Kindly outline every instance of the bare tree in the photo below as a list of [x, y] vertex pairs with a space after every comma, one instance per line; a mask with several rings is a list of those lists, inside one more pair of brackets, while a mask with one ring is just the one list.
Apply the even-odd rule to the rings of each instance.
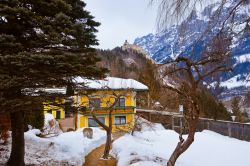
[[170, 78], [174, 79], [175, 84], [165, 83], [166, 88], [175, 92], [182, 98], [187, 109], [185, 112], [185, 118], [187, 122], [188, 128], [188, 135], [187, 139], [183, 139], [181, 131], [179, 137], [179, 141], [177, 145], [168, 162], [168, 166], [173, 166], [180, 155], [186, 151], [192, 143], [194, 141], [194, 137], [197, 127], [201, 109], [199, 105], [198, 100], [199, 94], [205, 80], [206, 79], [217, 73], [231, 70], [230, 65], [227, 61], [230, 56], [230, 51], [229, 47], [230, 39], [225, 35], [221, 33], [212, 41], [210, 46], [198, 60], [195, 60], [189, 57], [180, 56], [168, 63], [172, 64], [172, 68], [166, 71], [166, 75]]
[[[165, 71], [169, 81], [171, 74], [174, 84], [165, 81], [165, 87], [177, 93], [182, 98], [187, 109], [184, 115], [188, 125], [188, 138], [183, 140], [181, 132], [179, 138], [180, 140], [170, 158], [168, 162], [168, 166], [173, 166], [180, 155], [187, 150], [194, 140], [195, 133], [198, 123], [201, 108], [199, 108], [198, 99], [199, 93], [203, 85], [202, 85], [209, 77], [210, 79], [220, 72], [231, 70], [229, 61], [230, 55], [230, 45], [234, 36], [243, 34], [249, 26], [250, 20], [250, 16], [246, 15], [239, 20], [234, 17], [247, 5], [249, 5], [250, 1], [248, 0], [237, 0], [233, 1], [227, 0], [217, 1], [218, 5], [215, 11], [208, 11], [210, 15], [210, 20], [205, 29], [196, 41], [197, 42], [204, 40], [203, 38], [211, 32], [215, 26], [220, 28], [215, 31], [214, 38], [205, 46], [205, 50], [201, 56], [194, 58], [195, 52], [195, 47], [192, 48], [193, 52], [189, 55], [185, 55], [183, 52], [178, 55], [176, 59], [170, 61], [171, 67], [172, 68]], [[161, 0], [159, 4], [158, 15], [158, 31], [164, 31], [172, 25], [177, 24], [181, 25], [179, 31], [180, 35], [178, 36], [181, 38], [185, 36], [186, 27], [182, 22], [188, 18], [192, 18], [192, 15], [197, 8], [204, 8], [208, 5], [213, 3], [216, 1], [197, 0]], [[230, 2], [230, 6], [226, 12], [223, 11], [228, 4]], [[241, 26], [240, 30], [235, 31], [235, 27], [238, 27]], [[156, 2], [155, 0], [151, 0], [150, 2]]]
[[[103, 157], [104, 159], [108, 159], [112, 143], [112, 125], [113, 127], [112, 120], [112, 116], [113, 112], [115, 109], [116, 104], [122, 96], [123, 97], [127, 95], [125, 94], [120, 94], [115, 92], [114, 91], [112, 95], [108, 94], [104, 94], [100, 97], [103, 97], [101, 98], [109, 96], [111, 98], [109, 99], [114, 98], [116, 100], [112, 101], [110, 100], [106, 103], [108, 107], [107, 108], [109, 121], [108, 125], [105, 124], [105, 122], [101, 122], [96, 115], [96, 112], [94, 111], [98, 110], [96, 103], [89, 103], [93, 106], [91, 110], [91, 114], [93, 118], [96, 122], [99, 125], [106, 131], [106, 135], [107, 135], [105, 147]], [[91, 95], [88, 95], [88, 99], [90, 96]]]
[[[229, 0], [222, 0], [218, 1], [212, 0], [209, 1], [205, 0], [160, 0], [159, 6], [158, 9], [158, 15], [157, 19], [158, 25], [158, 30], [164, 30], [170, 26], [170, 25], [177, 24], [181, 24], [185, 19], [191, 15], [193, 11], [199, 9], [203, 9], [208, 5], [212, 4], [216, 2], [220, 4], [218, 6], [214, 14], [212, 11], [211, 12], [206, 14], [210, 14], [210, 20], [212, 20], [211, 24], [215, 25], [214, 24], [215, 22], [220, 24], [220, 29], [224, 29], [226, 25], [226, 23], [230, 23], [233, 27], [237, 24], [244, 24], [246, 28], [247, 27], [249, 22], [250, 22], [250, 17], [249, 15], [245, 17], [239, 22], [236, 21], [238, 20], [234, 17], [237, 13], [242, 12], [239, 10], [247, 6], [250, 2], [249, 0], [237, 0], [233, 1]], [[229, 4], [231, 4], [231, 6], [228, 10], [226, 14], [226, 16], [222, 16], [223, 14], [223, 8], [224, 8]], [[159, 2], [155, 0], [150, 0], [151, 3], [155, 2]]]

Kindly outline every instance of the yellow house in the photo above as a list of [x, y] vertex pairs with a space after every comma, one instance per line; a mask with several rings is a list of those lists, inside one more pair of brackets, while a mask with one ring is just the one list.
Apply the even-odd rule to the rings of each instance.
[[[143, 91], [147, 91], [148, 87], [141, 83], [135, 80], [131, 79], [125, 79], [113, 77], [108, 77], [103, 80], [95, 80], [83, 79], [79, 77], [75, 79], [79, 85], [75, 92], [74, 101], [74, 105], [78, 107], [77, 113], [73, 115], [74, 121], [74, 128], [76, 129], [86, 127], [100, 127], [95, 121], [92, 116], [91, 111], [94, 113], [99, 120], [107, 125], [109, 124], [109, 114], [112, 118], [112, 123], [113, 131], [122, 130], [130, 130], [134, 123], [134, 115], [136, 112], [136, 96], [137, 92]], [[45, 111], [48, 112], [49, 109], [56, 119], [67, 119], [67, 117], [65, 118], [65, 112], [63, 108], [58, 107], [54, 107], [48, 106]], [[118, 98], [116, 103], [114, 104], [117, 98]], [[111, 105], [114, 105], [111, 109]]]

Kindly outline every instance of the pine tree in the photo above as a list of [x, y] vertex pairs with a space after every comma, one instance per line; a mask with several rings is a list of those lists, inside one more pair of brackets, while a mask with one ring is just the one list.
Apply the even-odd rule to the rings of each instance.
[[234, 97], [231, 103], [231, 107], [233, 115], [236, 116], [235, 122], [236, 121], [240, 121], [241, 117], [240, 104], [240, 98], [238, 97]]
[[[42, 95], [48, 95], [37, 91], [38, 88], [53, 87], [64, 87], [68, 85], [74, 87], [75, 85], [73, 78], [77, 76], [89, 77], [90, 78], [103, 76], [105, 70], [96, 67], [95, 65], [98, 60], [95, 50], [91, 47], [98, 44], [95, 34], [97, 31], [96, 27], [100, 25], [98, 22], [95, 22], [89, 12], [85, 10], [85, 3], [80, 0], [49, 0], [45, 1], [39, 0], [5, 0], [0, 2], [0, 97], [0, 102], [1, 108], [0, 113], [4, 113], [9, 112], [11, 116], [12, 138], [12, 146], [11, 155], [7, 165], [24, 166], [24, 120], [23, 115], [25, 111], [33, 109], [35, 103], [40, 100]], [[32, 95], [27, 95], [26, 90], [33, 90]]]
[[234, 97], [231, 104], [232, 111], [234, 116], [236, 116], [235, 121], [243, 123], [248, 122], [248, 115], [246, 111], [242, 110], [241, 109], [240, 100], [241, 102], [241, 97]]
[[29, 128], [28, 127], [28, 125], [30, 125], [34, 128], [38, 129], [42, 129], [44, 126], [44, 112], [42, 103], [39, 104], [41, 105], [37, 105], [37, 106], [34, 110], [26, 111], [24, 113], [24, 129], [26, 132]]
[[218, 99], [214, 96], [207, 90], [203, 89], [199, 95], [199, 104], [201, 108], [201, 113], [203, 117], [208, 118], [212, 118], [215, 120], [231, 120], [230, 114], [227, 110], [223, 103], [218, 101]]
[[250, 90], [246, 95], [244, 99], [243, 103], [245, 107], [250, 107]]

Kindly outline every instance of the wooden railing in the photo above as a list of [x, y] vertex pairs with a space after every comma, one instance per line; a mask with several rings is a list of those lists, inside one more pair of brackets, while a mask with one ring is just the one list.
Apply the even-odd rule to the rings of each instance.
[[[242, 140], [250, 141], [250, 124], [240, 123], [228, 121], [215, 120], [211, 119], [201, 118], [199, 120], [198, 128], [197, 126], [197, 131], [208, 130], [210, 130], [221, 134], [227, 136], [235, 138]], [[152, 122], [157, 123], [161, 123], [164, 127], [168, 129], [172, 129], [178, 132], [180, 131], [181, 125], [183, 128], [187, 130], [187, 127], [185, 128], [185, 123], [186, 123], [182, 115], [177, 113], [168, 112], [162, 111], [149, 110], [141, 109], [137, 109], [137, 115], [141, 116], [146, 119]]]

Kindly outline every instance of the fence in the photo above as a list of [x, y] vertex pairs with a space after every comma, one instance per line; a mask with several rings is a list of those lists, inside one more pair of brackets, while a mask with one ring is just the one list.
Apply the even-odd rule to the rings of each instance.
[[[250, 141], [250, 124], [246, 124], [228, 121], [222, 121], [218, 120], [216, 121], [211, 119], [201, 118], [200, 117], [199, 122], [199, 123], [197, 127], [197, 131], [210, 130], [218, 133], [223, 135], [235, 138], [242, 140]], [[172, 129], [178, 132], [180, 131], [181, 126], [185, 126], [185, 122], [183, 116], [179, 114], [175, 113], [157, 111], [153, 110], [149, 110], [137, 109], [137, 114], [152, 122], [157, 123], [161, 123], [165, 128]]]

